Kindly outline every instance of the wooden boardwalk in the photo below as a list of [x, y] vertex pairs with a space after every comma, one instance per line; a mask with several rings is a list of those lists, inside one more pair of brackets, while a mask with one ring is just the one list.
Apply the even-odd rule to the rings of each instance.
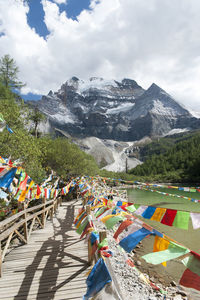
[[62, 206], [57, 210], [56, 217], [53, 218], [53, 222], [47, 221], [45, 228], [34, 231], [31, 236], [28, 244], [19, 247], [13, 250], [7, 255], [3, 264], [3, 275], [0, 279], [0, 300], [41, 300], [48, 300], [53, 299], [58, 300], [71, 299], [81, 299], [86, 290], [86, 274], [89, 268], [87, 262], [88, 257], [87, 246], [84, 241], [79, 239], [79, 235], [75, 231], [73, 224], [74, 216], [81, 202], [75, 201], [64, 202]]

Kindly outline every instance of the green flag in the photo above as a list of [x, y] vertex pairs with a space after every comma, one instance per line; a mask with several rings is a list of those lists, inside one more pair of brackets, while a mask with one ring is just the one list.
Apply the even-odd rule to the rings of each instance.
[[95, 217], [97, 217], [104, 212], [107, 208], [108, 207], [104, 207], [100, 208], [95, 214]]
[[89, 221], [88, 220], [88, 215], [84, 220], [82, 224], [80, 225], [76, 231], [78, 234], [81, 234], [87, 225]]
[[151, 253], [148, 254], [141, 257], [147, 262], [155, 265], [177, 258], [190, 252], [190, 250], [184, 247], [172, 242], [171, 241], [167, 250]]
[[190, 215], [190, 213], [189, 212], [177, 211], [177, 213], [174, 220], [173, 225], [174, 226], [178, 228], [184, 229], [188, 230], [188, 226]]
[[125, 218], [126, 217], [118, 216], [113, 216], [112, 218], [108, 219], [105, 223], [106, 227], [109, 229], [113, 228], [113, 226], [121, 220], [124, 220]]
[[98, 248], [100, 249], [104, 247], [108, 246], [108, 242], [107, 238], [104, 238], [102, 242], [98, 244]]
[[127, 209], [127, 210], [131, 212], [134, 212], [136, 209], [134, 205], [132, 205], [125, 208]]
[[200, 275], [200, 259], [199, 261], [196, 257], [195, 259], [195, 256], [189, 256], [191, 257], [187, 257], [182, 260], [182, 263], [189, 269], [194, 273], [196, 273], [199, 277]]

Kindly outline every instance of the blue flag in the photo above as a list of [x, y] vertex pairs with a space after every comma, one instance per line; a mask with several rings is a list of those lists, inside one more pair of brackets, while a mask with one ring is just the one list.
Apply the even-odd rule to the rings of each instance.
[[141, 216], [147, 219], [150, 219], [153, 215], [156, 209], [156, 207], [154, 207], [148, 206], [150, 207], [146, 207], [148, 208], [143, 212]]
[[7, 130], [11, 133], [13, 133], [13, 130], [12, 129], [7, 126], [9, 125], [6, 125]]
[[87, 291], [83, 298], [83, 300], [87, 300], [91, 297], [93, 297], [100, 291], [101, 291], [106, 284], [112, 281], [112, 279], [111, 277], [104, 261], [101, 257], [94, 266], [88, 277], [86, 281], [87, 285]]
[[120, 241], [119, 245], [126, 251], [130, 253], [136, 246], [140, 241], [144, 239], [147, 235], [152, 234], [152, 232], [144, 228], [142, 228], [129, 235]]
[[12, 182], [14, 177], [17, 170], [17, 168], [12, 168], [11, 170], [7, 172], [4, 176], [0, 178], [0, 187], [6, 188], [10, 188], [9, 187]]

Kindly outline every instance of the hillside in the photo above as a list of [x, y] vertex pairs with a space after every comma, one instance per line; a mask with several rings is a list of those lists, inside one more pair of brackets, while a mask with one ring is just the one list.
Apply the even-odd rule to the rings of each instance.
[[53, 135], [36, 136], [33, 128], [31, 128], [27, 125], [30, 121], [30, 117], [34, 112], [30, 110], [30, 107], [24, 104], [22, 99], [16, 98], [16, 95], [12, 93], [5, 87], [0, 84], [0, 111], [5, 120], [6, 124], [12, 129], [13, 133], [10, 133], [6, 128], [0, 132], [0, 156], [14, 160], [18, 159], [31, 177], [35, 181], [39, 183], [53, 170], [64, 179], [69, 176], [86, 174], [93, 175], [98, 173], [99, 169], [93, 157], [80, 150], [80, 148], [65, 138], [57, 138]]
[[141, 176], [150, 180], [169, 181], [173, 181], [177, 182], [181, 181], [190, 182], [196, 182], [200, 180], [200, 131], [197, 131], [185, 134], [180, 134], [170, 137], [161, 138], [148, 144], [141, 148], [139, 153], [140, 157], [144, 160], [144, 163], [129, 171], [129, 173], [137, 176]]

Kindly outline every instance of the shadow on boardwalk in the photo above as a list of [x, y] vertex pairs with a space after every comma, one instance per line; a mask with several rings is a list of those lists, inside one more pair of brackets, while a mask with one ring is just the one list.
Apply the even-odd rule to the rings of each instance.
[[[79, 275], [87, 269], [88, 265], [87, 261], [79, 257], [79, 251], [82, 241], [80, 241], [78, 236], [75, 238], [67, 232], [74, 230], [72, 226], [74, 219], [74, 210], [76, 201], [68, 203], [64, 203], [60, 209], [66, 210], [66, 214], [62, 218], [57, 217], [56, 220], [53, 225], [54, 229], [54, 234], [55, 235], [43, 242], [42, 246], [35, 256], [31, 264], [26, 268], [24, 278], [19, 289], [18, 293], [14, 298], [14, 300], [24, 299], [28, 298], [30, 289], [36, 272], [39, 271], [41, 275], [38, 280], [39, 281], [37, 287], [38, 289], [37, 296], [33, 298], [38, 300], [43, 299], [55, 299], [56, 292], [69, 283]], [[57, 285], [57, 281], [59, 274], [59, 270], [64, 268], [66, 271], [62, 276], [63, 280], [59, 280]], [[44, 256], [48, 259], [43, 269], [40, 265]], [[74, 245], [77, 250], [73, 253], [67, 248]], [[62, 299], [65, 299], [63, 294]]]

